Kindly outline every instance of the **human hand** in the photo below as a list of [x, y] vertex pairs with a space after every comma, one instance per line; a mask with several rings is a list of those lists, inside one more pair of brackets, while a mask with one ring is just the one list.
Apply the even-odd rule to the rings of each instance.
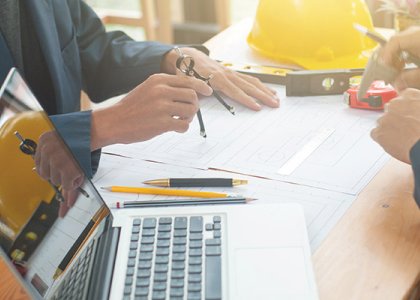
[[61, 186], [61, 192], [65, 202], [60, 203], [59, 216], [63, 218], [71, 206], [72, 207], [78, 198], [79, 192], [77, 188], [81, 186], [84, 181], [84, 176], [74, 159], [64, 146], [58, 136], [56, 131], [49, 131], [41, 135], [39, 139], [34, 159], [37, 173], [43, 178], [56, 186]]
[[192, 77], [163, 74], [157, 74], [151, 76], [144, 82], [138, 86], [119, 102], [111, 107], [93, 111], [92, 116], [91, 143], [91, 149], [94, 150], [115, 143], [130, 143], [148, 140], [156, 136], [169, 131], [184, 132], [188, 130], [189, 124], [193, 119], [199, 108], [198, 98], [197, 93], [208, 96], [212, 94], [212, 89], [204, 82]]
[[[242, 104], [255, 111], [261, 110], [261, 103], [267, 106], [275, 108], [279, 107], [280, 101], [276, 94], [276, 91], [271, 89], [263, 84], [260, 80], [254, 77], [232, 71], [215, 61], [199, 50], [192, 48], [181, 48], [182, 53], [193, 57], [195, 63], [194, 67], [198, 73], [204, 77], [213, 76], [209, 82], [214, 90], [221, 92], [235, 101]], [[162, 71], [173, 74], [181, 72], [176, 69], [176, 61], [179, 56], [175, 50], [171, 50], [165, 57], [162, 63]]]
[[412, 89], [406, 89], [401, 94], [401, 95], [385, 105], [385, 114], [379, 120], [378, 118], [377, 127], [371, 131], [371, 137], [383, 147], [385, 151], [397, 159], [410, 164], [410, 149], [420, 140], [420, 90]]
[[384, 63], [395, 68], [401, 72], [394, 82], [393, 85], [399, 92], [407, 88], [420, 88], [420, 68], [418, 68], [407, 70], [403, 70], [405, 63], [401, 58], [401, 52], [406, 51], [412, 55], [420, 58], [420, 27], [411, 27], [406, 30], [393, 36], [381, 49], [380, 56]]

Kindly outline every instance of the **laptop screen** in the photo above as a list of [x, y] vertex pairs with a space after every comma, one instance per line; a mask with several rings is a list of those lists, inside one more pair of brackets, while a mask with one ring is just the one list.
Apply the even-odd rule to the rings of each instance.
[[[58, 277], [71, 264], [72, 258], [83, 246], [90, 235], [109, 212], [91, 182], [85, 178], [81, 169], [62, 140], [58, 135], [54, 127], [36, 99], [17, 71], [12, 69], [0, 91], [0, 245], [12, 260], [24, 279], [38, 291], [41, 296], [45, 296]], [[45, 136], [41, 143], [54, 145], [53, 151], [63, 151], [65, 159], [66, 172], [71, 172], [83, 182], [76, 191], [69, 192], [40, 177], [35, 168], [35, 152], [40, 151], [40, 136]], [[71, 208], [67, 203], [71, 200], [76, 200]]]

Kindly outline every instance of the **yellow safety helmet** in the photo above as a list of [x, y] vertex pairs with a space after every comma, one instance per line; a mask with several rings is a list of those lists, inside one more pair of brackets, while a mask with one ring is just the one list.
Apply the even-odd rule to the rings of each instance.
[[20, 232], [29, 220], [42, 201], [50, 203], [54, 196], [54, 190], [49, 186], [48, 182], [41, 178], [33, 169], [35, 164], [31, 156], [24, 154], [19, 148], [20, 142], [14, 134], [16, 130], [23, 136], [36, 142], [38, 142], [40, 135], [45, 132], [51, 130], [51, 126], [42, 112], [27, 111], [16, 115], [7, 120], [0, 128], [0, 177], [2, 181], [0, 188], [0, 225], [9, 227], [3, 229], [3, 233], [8, 233], [8, 237], [13, 240]]
[[357, 23], [373, 30], [373, 23], [368, 9], [365, 0], [260, 0], [253, 28], [248, 37], [248, 44], [258, 52], [267, 57], [283, 63], [298, 65], [306, 69], [331, 69], [354, 68], [365, 68], [371, 50], [377, 45], [354, 29], [353, 24]]

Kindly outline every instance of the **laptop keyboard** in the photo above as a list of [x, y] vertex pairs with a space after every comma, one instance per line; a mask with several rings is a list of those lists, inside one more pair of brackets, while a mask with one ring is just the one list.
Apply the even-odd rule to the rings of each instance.
[[52, 299], [62, 300], [73, 299], [86, 299], [86, 291], [87, 275], [88, 277], [92, 268], [94, 254], [96, 245], [95, 240], [92, 239], [77, 259], [69, 271], [69, 273], [61, 284], [54, 296], [53, 295]]
[[154, 300], [167, 299], [222, 299], [221, 263], [221, 216], [209, 216], [205, 216], [146, 218], [142, 219], [138, 218], [134, 219], [133, 223], [123, 295], [123, 299], [150, 299]]

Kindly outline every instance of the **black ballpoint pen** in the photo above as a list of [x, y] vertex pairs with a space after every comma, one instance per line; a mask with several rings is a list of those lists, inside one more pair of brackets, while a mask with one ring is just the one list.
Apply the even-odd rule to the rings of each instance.
[[83, 245], [85, 240], [89, 237], [90, 233], [95, 229], [95, 227], [103, 218], [108, 212], [107, 206], [102, 206], [95, 214], [86, 226], [75, 242], [73, 244], [60, 263], [53, 276], [54, 279], [57, 279], [66, 269], [80, 249]]
[[167, 178], [165, 179], [160, 179], [150, 180], [143, 182], [145, 184], [162, 187], [230, 187], [247, 184], [248, 182], [247, 180], [228, 178]]

